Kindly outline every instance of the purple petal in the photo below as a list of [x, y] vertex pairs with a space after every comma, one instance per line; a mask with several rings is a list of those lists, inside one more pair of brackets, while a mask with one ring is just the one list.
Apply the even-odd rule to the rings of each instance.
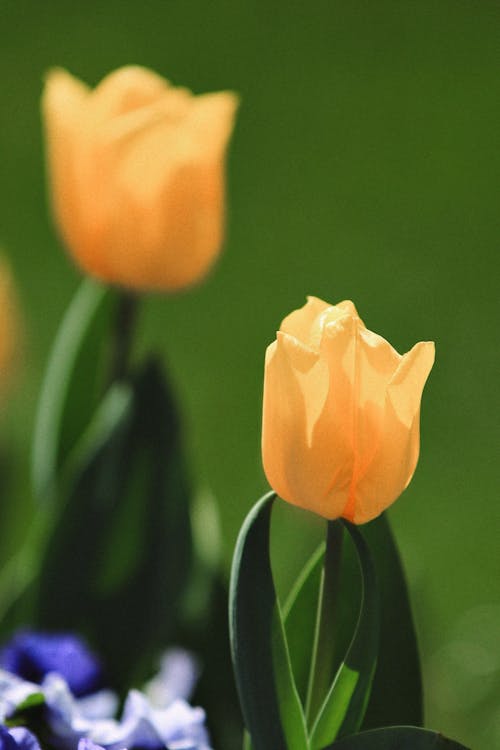
[[189, 700], [194, 689], [200, 673], [199, 663], [191, 653], [179, 648], [174, 648], [167, 651], [161, 659], [160, 671], [148, 684], [145, 691], [154, 706], [161, 708], [165, 708], [176, 699]]
[[116, 714], [118, 706], [118, 698], [116, 694], [109, 690], [101, 690], [91, 695], [80, 698], [76, 701], [78, 710], [83, 717], [89, 720], [97, 720], [112, 719]]
[[34, 684], [26, 681], [11, 673], [0, 669], [0, 722], [10, 717], [15, 711], [18, 706], [31, 696], [41, 692], [40, 686]]
[[101, 687], [103, 680], [102, 668], [97, 660], [80, 638], [66, 633], [44, 633], [27, 630], [18, 632], [6, 645], [0, 653], [0, 667], [32, 682], [41, 683], [46, 675], [51, 672], [56, 672], [63, 676], [75, 696], [82, 696], [93, 692]]
[[15, 727], [9, 730], [12, 737], [13, 737], [16, 743], [18, 750], [40, 750], [40, 745], [37, 738], [30, 731], [23, 727]]
[[83, 738], [79, 741], [78, 746], [78, 750], [105, 750], [102, 747], [92, 742], [89, 738]]
[[17, 727], [10, 729], [0, 724], [0, 750], [40, 750], [40, 745], [36, 737], [30, 731], [23, 727]]

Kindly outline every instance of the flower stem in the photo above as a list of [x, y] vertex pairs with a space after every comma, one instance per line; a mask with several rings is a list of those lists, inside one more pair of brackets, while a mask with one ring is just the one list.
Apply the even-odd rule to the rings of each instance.
[[332, 678], [333, 663], [336, 645], [335, 638], [342, 550], [343, 534], [343, 525], [338, 521], [329, 521], [327, 525], [327, 534], [324, 564], [319, 591], [315, 638], [313, 646], [306, 704], [306, 719], [309, 726], [312, 724], [324, 700]]
[[112, 346], [110, 376], [110, 382], [124, 380], [127, 376], [129, 369], [130, 359], [130, 355], [132, 347], [134, 327], [137, 319], [139, 297], [131, 292], [125, 291], [121, 291], [118, 297], [114, 328], [112, 334]]

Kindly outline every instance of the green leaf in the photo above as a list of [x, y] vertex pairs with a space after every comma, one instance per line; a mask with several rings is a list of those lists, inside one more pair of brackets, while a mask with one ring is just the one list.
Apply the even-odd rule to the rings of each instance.
[[293, 678], [279, 605], [276, 595], [272, 574], [269, 549], [270, 515], [276, 494], [272, 492], [263, 497], [251, 510], [242, 527], [236, 544], [231, 573], [229, 613], [231, 648], [237, 686], [244, 718], [254, 750], [307, 750], [308, 746], [304, 716]]
[[176, 410], [159, 365], [152, 359], [133, 380], [129, 405], [105, 441], [101, 441], [88, 462], [77, 461], [80, 470], [70, 473], [72, 480], [69, 495], [55, 528], [43, 563], [39, 585], [38, 626], [46, 628], [73, 629], [84, 633], [106, 660], [112, 683], [123, 688], [136, 678], [142, 678], [154, 655], [168, 643], [177, 624], [181, 598], [191, 565], [191, 542], [189, 512], [190, 489], [187, 482]]
[[[318, 714], [333, 678], [337, 652], [339, 648], [342, 621], [339, 608], [340, 578], [343, 543], [343, 523], [337, 520], [332, 520], [327, 522], [327, 536], [324, 562], [320, 582], [316, 619], [315, 633], [309, 675], [306, 705], [306, 719], [309, 725]], [[349, 635], [353, 632], [351, 628]]]
[[90, 419], [87, 426], [67, 458], [61, 473], [60, 483], [63, 496], [66, 487], [74, 481], [74, 477], [81, 473], [89, 463], [111, 438], [113, 434], [125, 421], [131, 414], [133, 395], [132, 387], [127, 383], [118, 383], [112, 384], [98, 405], [94, 414]]
[[[33, 586], [41, 564], [47, 544], [51, 544], [51, 534], [64, 510], [64, 503], [60, 502], [55, 506], [44, 504], [37, 508], [22, 546], [0, 572], [0, 631], [7, 634], [24, 622], [33, 620], [32, 610], [35, 593]], [[71, 479], [85, 468], [95, 455], [130, 414], [131, 398], [131, 388], [123, 384], [115, 384], [108, 391], [65, 465], [65, 469], [59, 483], [61, 487], [67, 489]]]
[[323, 542], [311, 556], [298, 577], [283, 607], [283, 617], [294, 678], [303, 705], [305, 704], [308, 685], [309, 673], [312, 657], [312, 652], [315, 634], [315, 615], [317, 608], [325, 546]]
[[36, 708], [44, 704], [45, 698], [43, 692], [34, 692], [28, 696], [19, 704], [15, 708], [15, 712], [11, 716], [16, 716], [26, 711], [31, 709]]
[[[175, 641], [196, 654], [203, 666], [193, 699], [194, 704], [203, 706], [210, 723], [211, 746], [215, 748], [240, 748], [243, 729], [243, 723], [235, 684], [230, 652], [228, 612], [228, 582], [222, 568], [213, 580], [208, 583], [209, 589], [204, 598], [204, 609], [199, 611], [195, 620], [184, 618], [182, 630], [175, 633]], [[183, 614], [191, 614], [183, 608]]]
[[44, 499], [52, 497], [58, 471], [67, 456], [74, 447], [94, 410], [102, 394], [103, 371], [106, 364], [105, 351], [106, 338], [102, 333], [108, 330], [116, 296], [113, 292], [86, 279], [80, 286], [65, 314], [57, 334], [49, 359], [41, 390], [35, 423], [32, 450], [32, 479], [35, 496]]
[[382, 515], [362, 528], [371, 550], [381, 591], [381, 627], [379, 653], [372, 691], [362, 728], [367, 729], [395, 725], [423, 726], [423, 716], [422, 681], [416, 635], [405, 577], [397, 547], [386, 515]]
[[381, 728], [360, 733], [335, 742], [323, 750], [468, 750], [465, 746], [436, 732], [411, 726], [405, 727], [399, 727]]
[[322, 748], [332, 742], [335, 738], [355, 732], [361, 724], [368, 700], [377, 658], [380, 612], [379, 595], [375, 572], [369, 549], [360, 531], [353, 525], [344, 521], [344, 525], [351, 537], [357, 553], [362, 579], [362, 598], [358, 621], [352, 641], [315, 722], [311, 735], [311, 750]]

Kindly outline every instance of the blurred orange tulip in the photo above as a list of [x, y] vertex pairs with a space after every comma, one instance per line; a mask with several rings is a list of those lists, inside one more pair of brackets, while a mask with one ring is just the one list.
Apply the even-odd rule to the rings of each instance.
[[111, 73], [93, 90], [63, 70], [57, 68], [48, 74], [42, 102], [46, 131], [49, 173], [55, 219], [67, 247], [83, 270], [104, 281], [139, 290], [176, 290], [198, 281], [210, 268], [221, 248], [224, 223], [224, 159], [237, 105], [237, 98], [233, 93], [223, 92], [194, 96], [186, 89], [173, 87], [164, 79], [146, 68], [129, 66]]
[[333, 306], [311, 296], [306, 305], [283, 319], [276, 341], [267, 348], [265, 369], [262, 444], [264, 468], [270, 485], [284, 500], [330, 519], [342, 517], [357, 524], [369, 522], [395, 501], [411, 480], [419, 455], [419, 418], [422, 390], [434, 361], [434, 343], [418, 342], [406, 355], [400, 356], [387, 341], [364, 326], [352, 302], [345, 301]]
[[8, 383], [14, 370], [15, 361], [19, 352], [19, 327], [18, 312], [12, 278], [9, 268], [5, 260], [0, 256], [0, 390], [1, 392]]

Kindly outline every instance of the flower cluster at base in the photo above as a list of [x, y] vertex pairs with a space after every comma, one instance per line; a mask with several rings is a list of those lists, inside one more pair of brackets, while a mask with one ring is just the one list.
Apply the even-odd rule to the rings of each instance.
[[[210, 750], [210, 743], [205, 723], [205, 712], [200, 708], [190, 706], [187, 700], [196, 680], [198, 669], [190, 655], [180, 650], [169, 651], [158, 676], [145, 688], [145, 692], [129, 690], [120, 719], [115, 718], [119, 698], [111, 691], [102, 688], [102, 670], [98, 662], [80, 640], [71, 635], [43, 634], [25, 631], [13, 638], [0, 654], [0, 750], [38, 750], [45, 746], [62, 750], [190, 750]], [[13, 726], [19, 717], [30, 728]], [[79, 663], [82, 669], [79, 675], [76, 667]], [[33, 715], [33, 727], [29, 722]]]
[[23, 727], [14, 727], [10, 729], [0, 724], [0, 750], [40, 750], [40, 746], [37, 739], [30, 731]]

